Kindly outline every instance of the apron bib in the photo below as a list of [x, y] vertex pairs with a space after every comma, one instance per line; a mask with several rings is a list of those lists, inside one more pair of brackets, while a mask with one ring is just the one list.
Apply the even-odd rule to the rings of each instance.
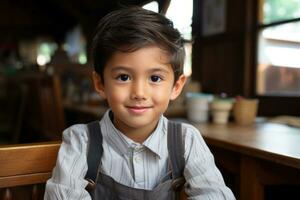
[[88, 130], [89, 145], [87, 158], [88, 166], [88, 170], [85, 177], [89, 182], [86, 188], [93, 200], [165, 200], [180, 200], [180, 192], [185, 182], [183, 175], [184, 163], [184, 146], [182, 138], [182, 131], [181, 124], [177, 122], [168, 121], [168, 137], [167, 142], [170, 162], [169, 167], [170, 171], [160, 183], [156, 187], [151, 190], [132, 188], [114, 181], [111, 177], [102, 173], [98, 169], [101, 165], [101, 158], [103, 153], [102, 140], [102, 135], [100, 125], [98, 121], [95, 121], [87, 124], [89, 132]]

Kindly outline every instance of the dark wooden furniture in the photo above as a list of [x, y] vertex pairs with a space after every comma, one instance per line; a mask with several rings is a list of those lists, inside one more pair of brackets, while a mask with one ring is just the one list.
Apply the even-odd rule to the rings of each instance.
[[0, 106], [1, 110], [0, 115], [0, 144], [12, 144], [20, 142], [21, 131], [23, 123], [25, 116], [25, 109], [26, 103], [28, 99], [28, 90], [26, 86], [19, 83], [15, 81], [9, 81], [9, 79], [6, 79], [2, 82], [0, 79], [0, 90], [1, 88], [0, 97]]
[[65, 124], [65, 120], [64, 111], [62, 103], [62, 95], [60, 77], [56, 74], [50, 75], [40, 72], [27, 72], [29, 73], [24, 73], [17, 76], [15, 78], [19, 79], [22, 83], [27, 86], [28, 90], [28, 94], [29, 98], [27, 102], [26, 111], [25, 109], [26, 117], [24, 122], [25, 126], [24, 129], [27, 130], [27, 137], [22, 140], [26, 142], [53, 141], [60, 140], [62, 131], [66, 128]]
[[22, 200], [32, 199], [31, 200], [43, 199], [44, 188], [44, 184], [49, 177], [51, 176], [51, 172], [56, 162], [57, 153], [60, 145], [57, 141], [53, 143], [47, 143], [7, 146], [0, 147], [0, 199], [7, 200]]
[[[242, 126], [232, 123], [225, 125], [203, 124], [194, 124], [201, 132], [205, 140], [214, 154], [217, 165], [222, 169], [229, 172], [231, 180], [229, 184], [233, 190], [237, 198], [241, 200], [256, 200], [269, 199], [267, 196], [273, 195], [272, 200], [276, 194], [276, 188], [294, 188], [298, 191], [296, 195], [299, 195], [300, 181], [300, 129], [283, 125], [272, 123], [257, 123], [250, 126]], [[274, 187], [273, 191], [267, 189]], [[290, 199], [285, 196], [284, 199]]]

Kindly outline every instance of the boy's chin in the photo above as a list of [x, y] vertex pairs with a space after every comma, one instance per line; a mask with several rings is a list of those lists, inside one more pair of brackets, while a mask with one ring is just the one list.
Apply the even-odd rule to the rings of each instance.
[[159, 120], [159, 118], [156, 118], [150, 119], [146, 117], [145, 118], [147, 119], [143, 119], [140, 117], [141, 118], [135, 117], [130, 118], [132, 119], [128, 119], [125, 121], [123, 122], [128, 126], [134, 128], [140, 128], [151, 125], [152, 124], [154, 124], [158, 122]]
[[118, 119], [117, 124], [121, 126], [126, 126], [127, 128], [134, 129], [139, 129], [144, 128], [148, 126], [155, 125], [157, 124], [160, 118], [160, 116], [156, 117], [142, 116], [129, 116], [123, 119], [121, 118]]

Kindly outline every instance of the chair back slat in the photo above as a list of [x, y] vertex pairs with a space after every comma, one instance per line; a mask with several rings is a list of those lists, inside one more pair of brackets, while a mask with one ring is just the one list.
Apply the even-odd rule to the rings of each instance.
[[52, 143], [47, 143], [33, 144], [21, 145], [5, 146], [0, 148], [0, 188], [14, 187], [14, 186], [35, 184], [44, 182], [51, 176], [51, 172], [56, 162], [57, 154], [60, 146], [60, 142], [54, 142]]

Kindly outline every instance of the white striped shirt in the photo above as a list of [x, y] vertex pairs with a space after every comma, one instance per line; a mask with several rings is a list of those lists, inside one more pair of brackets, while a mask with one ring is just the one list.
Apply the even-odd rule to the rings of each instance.
[[[101, 172], [112, 177], [116, 181], [124, 185], [132, 187], [150, 190], [154, 188], [167, 173], [168, 152], [167, 145], [167, 129], [168, 119], [162, 116], [159, 121], [157, 126], [153, 133], [141, 144], [134, 142], [116, 129], [111, 120], [107, 111], [100, 122], [100, 125], [103, 136], [103, 155], [101, 159], [102, 164], [101, 168]], [[52, 176], [47, 182], [44, 199], [47, 200], [61, 199], [66, 200], [90, 200], [91, 198], [85, 187], [88, 183], [84, 178], [87, 171], [87, 149], [88, 141], [87, 126], [84, 124], [77, 124], [66, 129], [63, 133], [63, 141], [60, 148], [56, 164]], [[183, 123], [182, 128], [185, 147], [185, 154], [184, 152], [185, 164], [184, 174], [186, 181], [185, 190], [190, 200], [199, 199], [203, 200], [210, 199], [235, 199], [230, 189], [225, 185], [221, 174], [214, 163], [214, 159], [198, 130], [191, 125]]]

